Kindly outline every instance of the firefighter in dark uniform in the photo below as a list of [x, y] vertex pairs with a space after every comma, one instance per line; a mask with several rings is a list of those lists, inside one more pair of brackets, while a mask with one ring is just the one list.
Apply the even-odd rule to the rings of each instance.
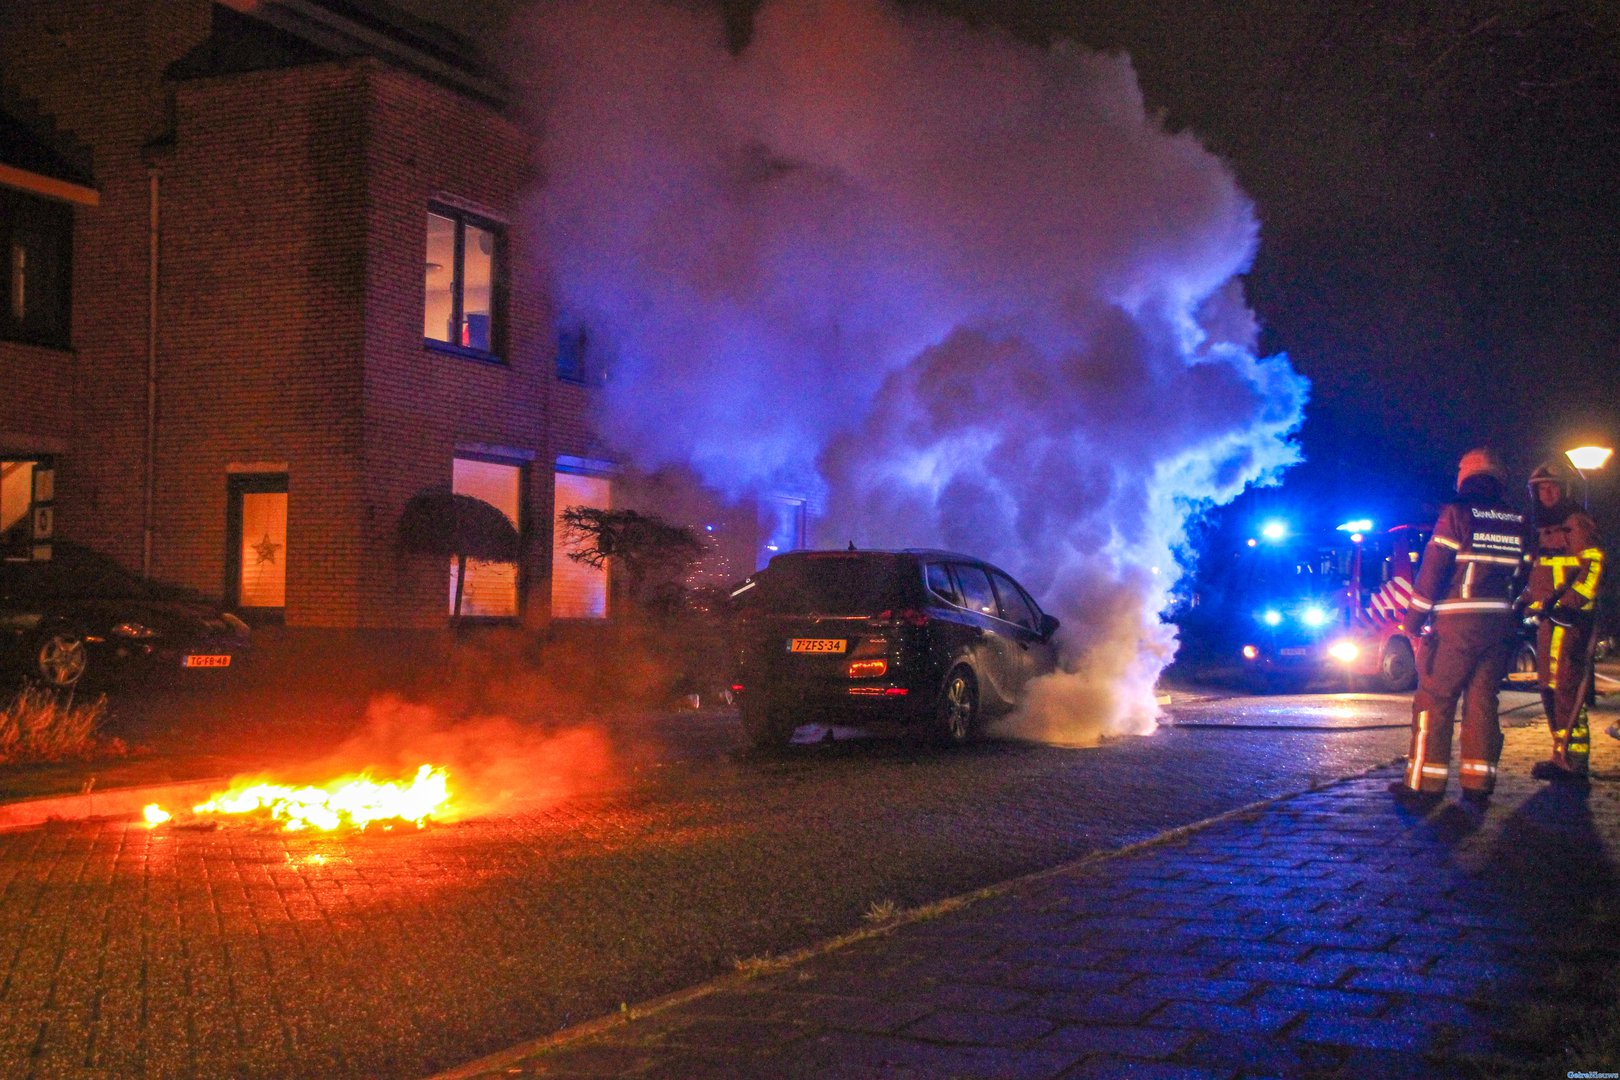
[[1528, 480], [1538, 537], [1532, 573], [1524, 598], [1527, 612], [1540, 620], [1537, 637], [1538, 681], [1552, 739], [1551, 758], [1534, 766], [1531, 774], [1539, 779], [1583, 783], [1587, 780], [1590, 746], [1587, 700], [1591, 685], [1596, 597], [1602, 570], [1603, 557], [1594, 520], [1570, 498], [1575, 471], [1556, 459], [1537, 468]]
[[[1532, 542], [1527, 520], [1503, 502], [1506, 472], [1491, 452], [1479, 448], [1464, 455], [1459, 464], [1456, 499], [1443, 505], [1421, 560], [1403, 630], [1419, 641], [1419, 685], [1413, 700], [1412, 737], [1405, 776], [1389, 788], [1402, 802], [1422, 804], [1438, 800], [1447, 787], [1452, 737], [1459, 697], [1463, 702], [1459, 783], [1465, 800], [1482, 804], [1493, 790], [1502, 743], [1498, 712], [1498, 686], [1509, 670], [1517, 621], [1514, 605], [1528, 568]], [[1419, 638], [1426, 624], [1431, 632]]]

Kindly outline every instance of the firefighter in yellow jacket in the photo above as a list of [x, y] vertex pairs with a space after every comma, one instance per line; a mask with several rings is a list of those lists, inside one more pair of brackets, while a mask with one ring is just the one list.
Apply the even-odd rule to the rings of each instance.
[[1551, 758], [1534, 766], [1532, 775], [1539, 779], [1585, 783], [1591, 745], [1586, 703], [1591, 681], [1596, 597], [1602, 571], [1603, 557], [1594, 520], [1570, 498], [1575, 471], [1556, 459], [1537, 468], [1528, 480], [1538, 537], [1532, 574], [1524, 597], [1527, 612], [1540, 618], [1537, 640], [1538, 681], [1552, 739]]
[[1439, 800], [1448, 783], [1452, 735], [1459, 699], [1463, 702], [1459, 785], [1466, 800], [1482, 804], [1494, 788], [1502, 741], [1498, 712], [1499, 685], [1509, 670], [1517, 621], [1514, 604], [1527, 571], [1532, 541], [1527, 520], [1503, 501], [1506, 472], [1491, 452], [1479, 448], [1464, 455], [1459, 464], [1456, 499], [1443, 505], [1421, 560], [1403, 629], [1418, 642], [1419, 685], [1413, 700], [1412, 736], [1405, 777], [1389, 786], [1401, 802], [1423, 804]]

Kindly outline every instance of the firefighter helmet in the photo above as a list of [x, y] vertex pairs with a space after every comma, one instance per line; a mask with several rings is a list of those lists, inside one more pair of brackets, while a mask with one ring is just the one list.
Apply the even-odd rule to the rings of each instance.
[[1564, 497], [1569, 498], [1576, 477], [1572, 467], [1559, 459], [1552, 459], [1538, 466], [1531, 474], [1528, 480], [1527, 487], [1531, 497], [1535, 497], [1537, 485], [1545, 483], [1556, 484]]
[[1461, 457], [1458, 467], [1457, 484], [1460, 490], [1462, 483], [1472, 476], [1483, 474], [1494, 477], [1497, 481], [1506, 483], [1507, 471], [1494, 452], [1487, 448], [1481, 447], [1470, 450]]

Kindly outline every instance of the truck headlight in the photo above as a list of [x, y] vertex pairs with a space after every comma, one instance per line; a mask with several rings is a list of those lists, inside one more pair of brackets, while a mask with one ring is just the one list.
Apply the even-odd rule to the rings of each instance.
[[1330, 647], [1329, 652], [1330, 657], [1342, 663], [1351, 663], [1359, 657], [1360, 649], [1354, 642], [1344, 640], [1335, 643]]

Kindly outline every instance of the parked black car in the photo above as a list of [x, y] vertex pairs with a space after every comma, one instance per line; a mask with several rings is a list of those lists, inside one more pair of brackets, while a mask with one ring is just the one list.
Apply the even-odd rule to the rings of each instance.
[[0, 671], [9, 681], [19, 676], [59, 688], [74, 686], [87, 677], [103, 682], [164, 669], [222, 669], [236, 664], [249, 648], [250, 632], [243, 620], [185, 591], [143, 581], [106, 556], [76, 544], [57, 542], [49, 561], [0, 561]]
[[945, 551], [802, 551], [779, 555], [737, 591], [738, 680], [734, 686], [745, 732], [753, 746], [764, 749], [786, 745], [798, 725], [817, 721], [891, 724], [927, 730], [947, 744], [962, 744], [974, 737], [981, 717], [1012, 709], [1027, 681], [1056, 667], [1052, 637], [1058, 626], [1010, 576], [980, 559]]

